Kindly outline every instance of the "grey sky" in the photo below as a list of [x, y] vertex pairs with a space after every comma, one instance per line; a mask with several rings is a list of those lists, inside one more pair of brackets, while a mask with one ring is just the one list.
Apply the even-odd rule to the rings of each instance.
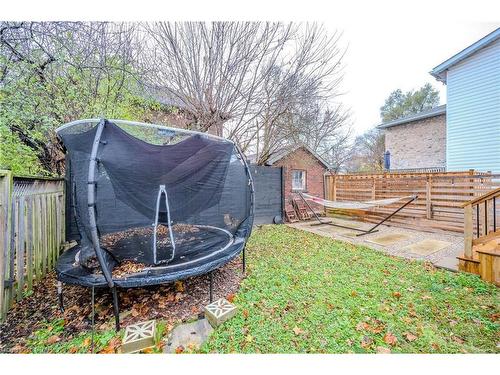
[[330, 30], [343, 30], [343, 42], [349, 44], [344, 66], [345, 75], [343, 88], [347, 94], [340, 100], [352, 109], [352, 119], [355, 133], [359, 134], [380, 122], [379, 109], [390, 92], [398, 88], [405, 90], [416, 89], [428, 81], [440, 91], [441, 104], [446, 103], [446, 87], [431, 76], [428, 72], [437, 65], [498, 27], [500, 23], [446, 22], [445, 18], [440, 22], [430, 22], [426, 25], [419, 20], [399, 24], [384, 22], [375, 22], [362, 28], [356, 23], [341, 25], [324, 20], [325, 26]]
[[[433, 67], [500, 26], [500, 2], [495, 0], [423, 0], [412, 2], [393, 0], [362, 1], [302, 0], [254, 0], [246, 2], [235, 2], [231, 0], [187, 0], [174, 6], [164, 1], [154, 1], [154, 6], [145, 6], [147, 0], [139, 3], [131, 0], [116, 0], [104, 2], [100, 0], [89, 0], [75, 3], [70, 7], [47, 6], [46, 2], [26, 0], [21, 8], [18, 3], [8, 2], [2, 6], [2, 19], [31, 19], [54, 20], [54, 19], [135, 21], [158, 20], [244, 20], [315, 21], [323, 23], [328, 30], [344, 30], [343, 42], [350, 45], [345, 60], [345, 79], [343, 83], [344, 96], [341, 101], [351, 108], [354, 129], [357, 135], [379, 123], [379, 109], [390, 92], [398, 88], [405, 90], [415, 89], [430, 81], [441, 92], [441, 103], [446, 103], [446, 87], [427, 74]], [[113, 1], [120, 4], [118, 9]]]

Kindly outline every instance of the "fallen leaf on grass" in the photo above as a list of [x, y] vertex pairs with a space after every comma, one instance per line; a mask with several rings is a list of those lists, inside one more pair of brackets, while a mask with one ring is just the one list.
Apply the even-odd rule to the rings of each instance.
[[401, 297], [401, 293], [396, 291], [397, 292], [394, 292], [392, 293], [393, 297], [399, 299]]
[[88, 338], [84, 339], [84, 340], [82, 344], [82, 346], [89, 346], [91, 342], [91, 338]]
[[159, 350], [163, 350], [162, 349], [165, 345], [165, 341], [161, 340], [154, 346]]
[[26, 351], [26, 347], [22, 345], [18, 344], [16, 344], [11, 350], [12, 353], [22, 353]]
[[247, 311], [246, 309], [242, 311], [242, 313], [245, 319], [248, 318], [249, 314], [248, 309]]
[[175, 350], [175, 353], [178, 354], [182, 353], [183, 351], [184, 353], [185, 348], [181, 345], [182, 346], [178, 346]]
[[457, 336], [453, 335], [452, 338], [452, 340], [459, 344], [463, 344], [464, 342], [465, 341], [461, 338]]
[[432, 348], [437, 351], [441, 350], [440, 349], [440, 348], [439, 344], [435, 343], [431, 343]]
[[355, 297], [359, 294], [355, 291], [352, 291], [351, 294], [351, 296]]
[[496, 314], [491, 314], [489, 317], [489, 318], [492, 322], [496, 322], [500, 321], [500, 313], [494, 313]]
[[397, 343], [397, 338], [391, 332], [388, 332], [384, 335], [383, 339], [385, 343], [390, 345], [393, 346]]
[[121, 339], [118, 337], [114, 337], [116, 338], [111, 339], [108, 344], [104, 349], [100, 351], [100, 353], [105, 354], [111, 354], [115, 353], [117, 348], [121, 345]]
[[415, 335], [409, 332], [406, 332], [402, 335], [404, 335], [407, 341], [411, 342], [415, 341], [418, 337]]
[[432, 298], [432, 297], [428, 295], [424, 295], [420, 298], [423, 300], [427, 300]]
[[369, 348], [373, 343], [373, 339], [367, 336], [363, 336], [361, 343], [361, 347], [367, 349], [365, 348]]
[[303, 330], [296, 326], [293, 329], [293, 331], [295, 335], [299, 335], [303, 333], [304, 333]]
[[245, 337], [245, 341], [248, 343], [252, 342], [253, 340], [253, 336], [249, 335], [248, 335]]
[[369, 327], [368, 323], [364, 322], [359, 322], [356, 326], [356, 330], [359, 331], [365, 330]]
[[391, 349], [389, 348], [379, 346], [376, 348], [376, 352], [379, 354], [389, 354], [391, 353]]
[[229, 294], [226, 298], [227, 301], [231, 303], [233, 303], [235, 296], [232, 292], [231, 294]]
[[62, 339], [57, 335], [52, 335], [54, 336], [50, 336], [47, 340], [46, 342], [49, 346], [50, 345], [54, 344], [60, 341]]

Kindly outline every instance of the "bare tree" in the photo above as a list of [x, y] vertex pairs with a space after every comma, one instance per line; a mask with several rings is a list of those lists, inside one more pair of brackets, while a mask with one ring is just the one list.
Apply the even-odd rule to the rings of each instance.
[[255, 99], [265, 77], [260, 74], [261, 68], [265, 62], [276, 60], [293, 33], [293, 26], [276, 23], [229, 22], [199, 23], [157, 23], [144, 25], [146, 32], [151, 39], [148, 51], [140, 63], [151, 73], [145, 84], [158, 92], [168, 100], [184, 109], [192, 118], [192, 125], [197, 130], [206, 131], [213, 127], [222, 135], [222, 124], [231, 119], [242, 118], [253, 109]]
[[[150, 73], [146, 85], [162, 95], [171, 103], [180, 107], [190, 116], [192, 128], [203, 131], [212, 130], [237, 142], [243, 151], [253, 151], [257, 153], [259, 162], [263, 163], [277, 151], [293, 142], [297, 142], [306, 129], [302, 121], [304, 109], [309, 105], [330, 100], [340, 94], [338, 87], [342, 78], [340, 63], [344, 52], [337, 46], [340, 34], [329, 36], [323, 28], [315, 24], [300, 25], [275, 23], [235, 22], [216, 22], [212, 23], [157, 23], [145, 25], [146, 33], [153, 39], [149, 46], [150, 52], [143, 55], [142, 68]], [[345, 122], [346, 113], [336, 107], [324, 114], [326, 121], [318, 124], [315, 141], [319, 144], [323, 138], [328, 138], [335, 129], [332, 125]]]
[[357, 137], [354, 143], [351, 158], [346, 162], [346, 166], [349, 171], [379, 171], [383, 170], [384, 162], [385, 138], [383, 132], [375, 128], [374, 128]]
[[[9, 89], [11, 103], [20, 111], [8, 113], [5, 122], [23, 143], [36, 150], [43, 165], [50, 170], [54, 170], [53, 161], [61, 154], [52, 130], [58, 124], [86, 116], [112, 116], [131, 90], [139, 96], [155, 95], [180, 108], [188, 118], [187, 125], [199, 131], [211, 131], [232, 139], [246, 152], [256, 151], [262, 164], [280, 149], [296, 142], [305, 142], [326, 155], [333, 153], [333, 146], [342, 139], [347, 113], [335, 100], [340, 93], [342, 50], [338, 47], [339, 33], [330, 35], [320, 26], [313, 24], [258, 22], [164, 23], [139, 24], [94, 22], [1, 22], [0, 27], [0, 86]], [[23, 104], [22, 97], [31, 99]], [[130, 83], [140, 81], [140, 87]]]

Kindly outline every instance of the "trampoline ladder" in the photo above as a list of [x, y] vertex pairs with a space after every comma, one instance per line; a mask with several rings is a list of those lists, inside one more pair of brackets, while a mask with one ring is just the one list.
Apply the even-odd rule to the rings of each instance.
[[172, 251], [172, 257], [166, 262], [169, 262], [173, 260], [175, 256], [175, 244], [172, 230], [171, 225], [171, 221], [169, 205], [168, 194], [166, 190], [165, 185], [160, 185], [159, 188], [156, 205], [156, 210], [154, 226], [153, 243], [153, 260], [154, 264], [157, 264], [157, 229], [158, 225], [160, 204], [162, 195], [165, 195], [165, 200], [167, 211], [167, 219], [169, 232], [169, 236], [171, 241], [173, 250]]

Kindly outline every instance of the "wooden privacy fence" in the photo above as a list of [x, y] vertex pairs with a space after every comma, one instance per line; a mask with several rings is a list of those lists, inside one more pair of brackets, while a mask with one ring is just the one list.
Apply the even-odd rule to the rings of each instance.
[[[327, 199], [341, 201], [365, 201], [369, 200], [418, 195], [418, 199], [390, 219], [391, 223], [403, 226], [429, 230], [438, 229], [462, 232], [464, 228], [464, 211], [462, 206], [466, 202], [492, 190], [500, 185], [500, 175], [495, 175], [488, 172], [477, 172], [473, 170], [462, 172], [392, 173], [331, 175], [325, 177]], [[399, 204], [389, 206], [380, 207], [367, 211], [347, 211], [329, 210], [330, 214], [342, 214], [356, 217], [358, 219], [374, 223], [393, 211]]]
[[53, 268], [58, 257], [61, 245], [65, 240], [65, 216], [64, 183], [63, 179], [43, 179], [20, 177], [13, 176], [11, 172], [0, 170], [0, 225], [2, 229], [0, 233], [0, 242], [2, 250], [0, 254], [0, 321], [4, 319], [15, 298], [19, 300], [32, 290], [33, 282], [44, 276], [47, 271]]

